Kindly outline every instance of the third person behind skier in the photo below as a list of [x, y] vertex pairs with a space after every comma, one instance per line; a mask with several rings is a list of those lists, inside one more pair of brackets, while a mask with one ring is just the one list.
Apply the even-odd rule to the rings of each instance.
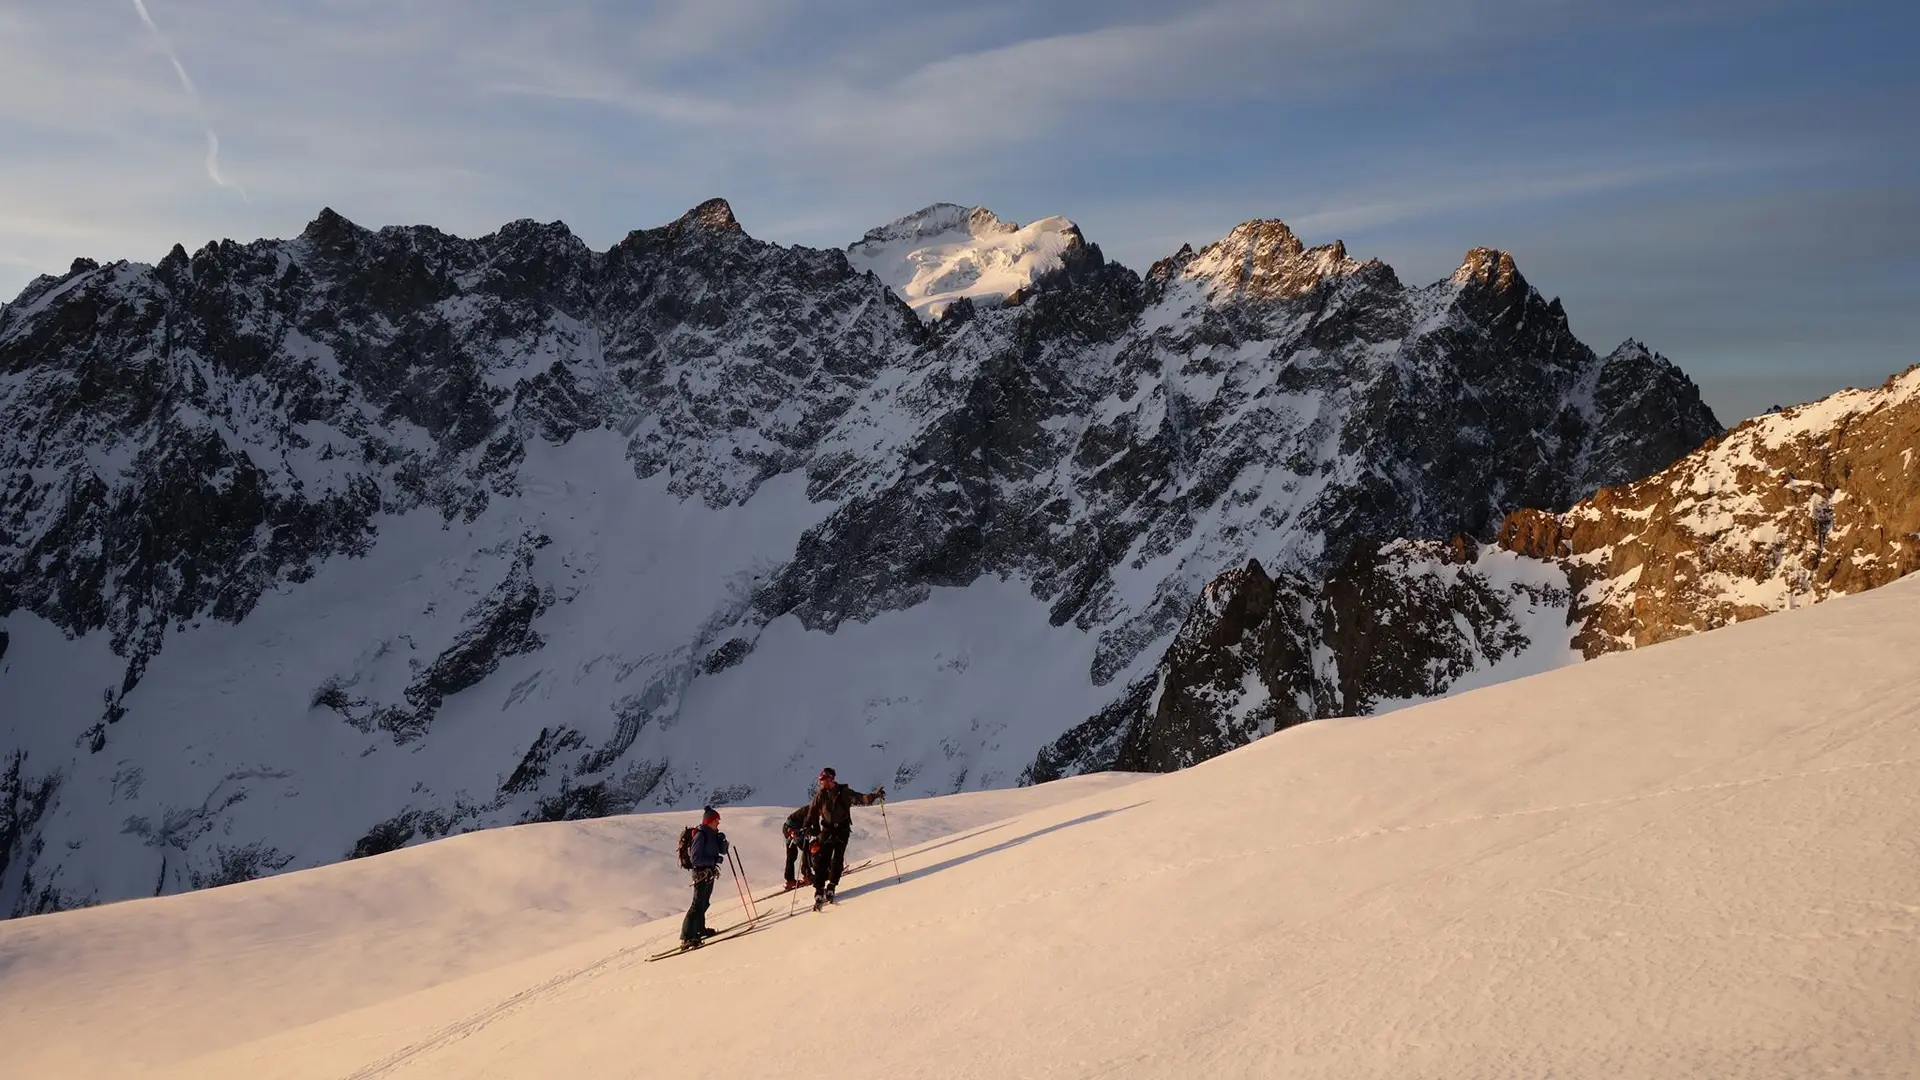
[[[807, 829], [806, 820], [811, 808], [810, 804], [792, 811], [783, 822], [782, 831], [786, 846], [784, 874], [785, 888], [791, 890], [812, 883], [811, 868], [811, 836]], [[796, 879], [796, 862], [801, 876]]]
[[818, 791], [807, 808], [804, 826], [817, 836], [818, 847], [811, 869], [815, 893], [814, 910], [819, 910], [827, 903], [834, 901], [834, 892], [844, 867], [845, 850], [851, 834], [851, 807], [868, 806], [884, 799], [884, 787], [876, 788], [872, 793], [861, 793], [837, 782], [835, 769], [822, 768], [818, 778]]

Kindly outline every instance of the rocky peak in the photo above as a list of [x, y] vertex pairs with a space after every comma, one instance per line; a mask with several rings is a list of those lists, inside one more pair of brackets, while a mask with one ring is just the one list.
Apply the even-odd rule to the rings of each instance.
[[1453, 283], [1461, 286], [1476, 285], [1492, 288], [1502, 292], [1515, 288], [1526, 288], [1527, 284], [1520, 274], [1510, 253], [1495, 248], [1477, 247], [1467, 252], [1462, 262], [1450, 278]]
[[704, 201], [688, 211], [667, 228], [676, 235], [705, 230], [745, 234], [737, 221], [727, 200], [717, 197]]
[[552, 247], [559, 248], [571, 248], [584, 245], [563, 221], [542, 223], [529, 218], [523, 218], [505, 224], [494, 234], [494, 238], [503, 245], [510, 248]]
[[1003, 234], [1017, 231], [1021, 227], [1015, 223], [1002, 220], [992, 211], [984, 207], [975, 206], [968, 211], [968, 226], [973, 235], [980, 236]]
[[989, 237], [1019, 231], [1020, 225], [999, 218], [994, 212], [983, 206], [970, 207], [940, 201], [888, 223], [871, 229], [850, 247], [850, 252], [858, 253], [882, 246], [904, 242], [925, 241], [957, 233], [975, 237]]
[[324, 207], [302, 232], [299, 238], [320, 254], [339, 254], [352, 249], [371, 235], [369, 231], [346, 218], [329, 207]]
[[1195, 258], [1195, 253], [1190, 244], [1183, 243], [1173, 255], [1155, 261], [1150, 267], [1144, 279], [1148, 286], [1156, 291], [1162, 290], [1169, 284], [1180, 277]]
[[1215, 303], [1246, 300], [1282, 300], [1305, 294], [1327, 278], [1359, 271], [1364, 265], [1349, 258], [1342, 241], [1309, 249], [1282, 221], [1267, 219], [1244, 222], [1229, 232], [1227, 236], [1187, 258], [1177, 254], [1163, 271], [1158, 263], [1154, 271], [1171, 275], [1177, 265], [1180, 276], [1204, 282], [1209, 296]]

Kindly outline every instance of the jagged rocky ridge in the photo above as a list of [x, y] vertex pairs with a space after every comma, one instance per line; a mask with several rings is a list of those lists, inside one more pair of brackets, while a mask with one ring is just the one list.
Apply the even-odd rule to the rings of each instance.
[[1131, 700], [1209, 580], [1253, 556], [1308, 591], [1383, 538], [1488, 534], [1514, 508], [1564, 509], [1595, 488], [1654, 471], [1718, 429], [1689, 380], [1632, 342], [1602, 358], [1582, 345], [1503, 253], [1476, 248], [1449, 280], [1416, 288], [1336, 245], [1308, 249], [1278, 222], [1252, 222], [1136, 276], [1069, 229], [1057, 258], [991, 305], [960, 298], [929, 322], [842, 253], [754, 241], [719, 199], [596, 253], [560, 226], [518, 222], [473, 241], [422, 228], [362, 229], [328, 210], [295, 239], [177, 249], [155, 266], [79, 262], [0, 309], [0, 754], [0, 906], [18, 913], [181, 888], [381, 850], [461, 828], [709, 801], [797, 799], [820, 763], [912, 795], [1010, 783], [1079, 718]]
[[1040, 755], [1030, 779], [1114, 766], [1159, 771], [1183, 767], [1296, 723], [1329, 716], [1352, 716], [1609, 652], [1640, 647], [1883, 585], [1920, 568], [1920, 366], [1871, 391], [1846, 390], [1823, 400], [1750, 420], [1648, 478], [1600, 490], [1564, 513], [1526, 508], [1507, 516], [1492, 547], [1464, 537], [1363, 547], [1321, 582], [1296, 573], [1269, 574], [1254, 560], [1211, 581], [1155, 671]]

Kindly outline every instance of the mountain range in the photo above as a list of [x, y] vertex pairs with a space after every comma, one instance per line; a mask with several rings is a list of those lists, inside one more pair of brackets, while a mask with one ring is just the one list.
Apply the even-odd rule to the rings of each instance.
[[[1336, 243], [1309, 248], [1280, 221], [1253, 221], [1138, 273], [1110, 261], [1065, 218], [1018, 226], [981, 209], [936, 204], [838, 250], [780, 246], [749, 237], [723, 200], [594, 252], [562, 225], [517, 221], [475, 240], [420, 227], [364, 229], [327, 210], [295, 238], [177, 248], [155, 265], [88, 262], [34, 282], [0, 314], [0, 909], [21, 914], [236, 881], [491, 825], [713, 803], [798, 803], [817, 767], [906, 796], [976, 790], [1110, 766], [1173, 768], [1304, 718], [1368, 710], [1574, 659], [1618, 624], [1622, 550], [1599, 506], [1722, 433], [1684, 372], [1637, 341], [1597, 354], [1502, 251], [1475, 247], [1443, 281], [1414, 286]], [[1395, 604], [1483, 614], [1459, 640], [1391, 646]], [[1876, 582], [1910, 557], [1889, 546]]]

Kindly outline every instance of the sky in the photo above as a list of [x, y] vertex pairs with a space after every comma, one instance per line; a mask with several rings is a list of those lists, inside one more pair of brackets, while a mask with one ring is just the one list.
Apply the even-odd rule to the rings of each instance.
[[367, 226], [423, 223], [478, 236], [516, 218], [564, 221], [596, 249], [723, 195], [751, 235], [783, 243], [842, 247], [872, 227], [939, 200], [986, 206], [1015, 221], [1065, 214], [1110, 256], [1140, 270], [1187, 242], [1199, 247], [1247, 218], [1282, 218], [1310, 244], [1343, 239], [1354, 256], [1383, 258], [1410, 284], [1442, 278], [1473, 245], [1507, 248], [1535, 287], [1563, 298], [1575, 331], [1601, 352], [1633, 336], [1682, 365], [1725, 422], [1850, 385], [1874, 385], [1920, 358], [1920, 17], [1920, 4], [1837, 0], [1201, 0], [1177, 4], [1122, 0], [993, 0], [922, 4], [888, 0], [545, 0], [0, 0], [0, 297], [77, 258], [156, 260], [172, 245], [295, 234], [325, 205]]

